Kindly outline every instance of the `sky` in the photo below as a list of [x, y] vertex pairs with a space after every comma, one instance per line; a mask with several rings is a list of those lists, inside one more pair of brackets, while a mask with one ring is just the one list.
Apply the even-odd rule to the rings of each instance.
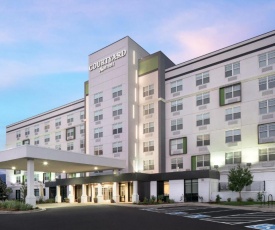
[[104, 0], [49, 0], [45, 1], [29, 0], [0, 0], [0, 142], [0, 150], [5, 149], [5, 130], [8, 125], [79, 99], [83, 97], [83, 88], [84, 81], [88, 80], [88, 55], [128, 35], [150, 53], [161, 51], [177, 64], [264, 33], [275, 30], [275, 0], [203, 0]]

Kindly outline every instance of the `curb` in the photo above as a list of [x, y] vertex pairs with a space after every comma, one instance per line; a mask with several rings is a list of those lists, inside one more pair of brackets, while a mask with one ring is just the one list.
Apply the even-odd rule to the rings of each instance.
[[10, 214], [14, 215], [15, 213], [15, 215], [19, 214], [23, 214], [36, 213], [44, 211], [46, 211], [46, 209], [40, 208], [38, 209], [31, 210], [25, 211], [8, 211], [0, 210], [0, 215], [3, 214]]

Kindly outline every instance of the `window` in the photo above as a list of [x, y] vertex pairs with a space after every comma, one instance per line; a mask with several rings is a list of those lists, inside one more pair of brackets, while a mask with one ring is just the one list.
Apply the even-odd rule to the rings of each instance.
[[275, 112], [275, 98], [267, 100], [266, 100], [259, 102], [259, 113], [262, 114], [266, 114]]
[[210, 95], [208, 91], [207, 93], [203, 93], [196, 96], [196, 105], [198, 106], [210, 103]]
[[153, 114], [154, 112], [154, 103], [150, 103], [152, 104], [144, 105], [143, 108], [143, 115]]
[[21, 174], [21, 170], [14, 170], [14, 175], [16, 175]]
[[225, 142], [228, 143], [241, 141], [241, 131], [240, 129], [236, 129], [234, 130], [230, 130], [226, 131], [226, 133]]
[[239, 106], [237, 107], [230, 108], [225, 110], [225, 120], [227, 121], [239, 119], [241, 118], [241, 109]]
[[69, 142], [68, 144], [67, 142], [67, 151], [70, 151], [74, 149], [74, 143], [73, 142]]
[[275, 51], [269, 51], [271, 52], [264, 53], [259, 55], [258, 58], [259, 62], [259, 66], [260, 68], [262, 67], [266, 67], [264, 66], [270, 65], [275, 63]]
[[143, 152], [147, 152], [154, 151], [154, 141], [150, 141], [146, 142], [143, 142]]
[[113, 134], [117, 134], [122, 133], [122, 123], [117, 123], [113, 124]]
[[57, 132], [55, 134], [55, 140], [60, 140], [61, 138], [61, 131]]
[[114, 98], [118, 97], [122, 95], [122, 85], [120, 85], [112, 88], [113, 98]]
[[46, 143], [50, 142], [50, 135], [45, 135], [44, 138], [44, 142]]
[[80, 134], [84, 134], [85, 132], [85, 127], [83, 123], [81, 126], [80, 124]]
[[80, 120], [84, 120], [85, 116], [84, 110], [80, 111]]
[[204, 84], [209, 83], [209, 72], [207, 71], [208, 72], [201, 73], [196, 75], [196, 86], [199, 86]]
[[196, 116], [196, 120], [197, 120], [196, 122], [197, 126], [201, 126], [210, 124], [210, 114], [208, 113], [204, 113], [206, 114], [201, 114]]
[[143, 169], [144, 171], [149, 170], [154, 170], [154, 160], [144, 160], [143, 163]]
[[241, 85], [239, 84], [235, 84], [237, 85], [233, 85], [222, 88], [220, 88], [220, 104], [221, 106], [224, 105], [241, 101]]
[[69, 114], [71, 115], [67, 115], [67, 123], [72, 123], [74, 121], [73, 114]]
[[174, 170], [183, 169], [183, 158], [175, 158], [171, 159], [171, 169]]
[[61, 145], [56, 145], [55, 148], [55, 150], [61, 150]]
[[16, 138], [20, 138], [21, 136], [21, 131], [17, 131], [16, 134]]
[[84, 139], [80, 140], [80, 149], [84, 149], [85, 145], [85, 141], [83, 140]]
[[171, 112], [179, 111], [183, 109], [182, 100], [183, 99], [179, 99], [179, 100], [172, 101], [171, 104]]
[[182, 154], [186, 154], [187, 152], [187, 138], [185, 137], [181, 138], [179, 138], [170, 140], [170, 155]]
[[143, 132], [144, 134], [154, 132], [154, 122], [151, 122], [143, 124]]
[[98, 121], [103, 119], [103, 110], [98, 110], [94, 112], [94, 121]]
[[[258, 131], [259, 133], [259, 143], [274, 142], [274, 140], [273, 140], [275, 136], [275, 123], [268, 123], [270, 124], [265, 124], [259, 125]], [[272, 140], [267, 140], [270, 138], [272, 138]]]
[[240, 164], [241, 162], [241, 152], [239, 151], [235, 152], [233, 152], [225, 153], [225, 162], [226, 166], [228, 164]]
[[30, 132], [29, 128], [26, 128], [25, 131], [25, 136], [27, 136], [31, 133]]
[[39, 181], [39, 174], [34, 174], [34, 181]]
[[49, 123], [45, 123], [45, 124], [44, 128], [46, 132], [50, 129], [50, 124]]
[[267, 148], [263, 149], [259, 149], [259, 159], [260, 163], [262, 161], [274, 161], [275, 159], [275, 148]]
[[39, 138], [38, 137], [34, 139], [34, 145], [39, 145]]
[[197, 165], [196, 164], [197, 168], [200, 167], [206, 167], [210, 166], [210, 154], [205, 154], [207, 155], [203, 155], [195, 156], [198, 158], [196, 159]]
[[173, 93], [177, 92], [182, 91], [182, 80], [179, 80], [171, 82], [171, 93]]
[[99, 92], [99, 93], [94, 94], [94, 104], [100, 103], [103, 102], [103, 92]]
[[118, 105], [113, 106], [113, 116], [117, 116], [122, 114], [122, 104], [118, 104]]
[[272, 75], [262, 78], [259, 79], [259, 91], [261, 91], [274, 88], [275, 86], [275, 75]]
[[197, 138], [197, 145], [198, 147], [202, 146], [206, 146], [210, 145], [210, 134], [205, 134], [203, 135], [198, 135]]
[[21, 176], [16, 176], [16, 183], [20, 184], [21, 182]]
[[61, 126], [61, 118], [59, 117], [60, 118], [56, 118], [55, 121], [55, 126], [57, 127]]
[[39, 125], [35, 125], [34, 127], [34, 131], [36, 135], [39, 131]]
[[103, 155], [103, 146], [101, 145], [97, 146], [94, 146], [94, 155]]
[[180, 119], [171, 120], [171, 131], [179, 130], [183, 129], [183, 122], [182, 118], [178, 118]]
[[229, 64], [225, 66], [225, 77], [230, 77], [235, 75], [240, 74], [240, 62], [234, 62], [236, 63]]
[[145, 87], [143, 87], [143, 97], [149, 96], [154, 94], [154, 85], [153, 84]]
[[39, 189], [34, 189], [34, 196], [39, 197]]
[[66, 129], [66, 140], [69, 141], [67, 140], [71, 140], [75, 139], [75, 127], [70, 128]]
[[30, 141], [31, 140], [27, 139], [22, 141], [22, 145], [30, 145]]
[[94, 138], [98, 138], [103, 137], [103, 128], [101, 127], [99, 128], [95, 128], [94, 131]]
[[122, 151], [122, 142], [114, 142], [113, 145], [113, 153], [123, 152]]

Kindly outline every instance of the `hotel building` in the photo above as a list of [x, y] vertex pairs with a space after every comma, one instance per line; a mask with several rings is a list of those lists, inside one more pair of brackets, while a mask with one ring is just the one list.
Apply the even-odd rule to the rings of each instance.
[[[244, 193], [244, 197], [256, 197], [257, 192], [262, 191], [275, 196], [275, 56], [275, 30], [267, 33], [176, 65], [161, 51], [150, 54], [128, 36], [89, 55], [89, 79], [84, 84], [84, 95], [82, 99], [16, 123], [6, 126], [7, 149], [19, 149], [26, 145], [30, 148], [38, 147], [44, 151], [51, 149], [64, 153], [73, 152], [95, 156], [99, 159], [117, 159], [125, 162], [122, 168], [94, 167], [87, 171], [68, 173], [57, 170], [52, 172], [46, 171], [34, 173], [34, 188], [36, 197], [53, 198], [60, 202], [67, 197], [73, 202], [103, 202], [112, 200], [116, 202], [136, 202], [152, 196], [164, 195], [176, 201], [200, 201], [207, 202], [214, 199], [218, 193], [225, 199], [236, 194], [227, 191], [227, 177], [229, 170], [239, 164], [250, 168], [255, 182]], [[26, 179], [26, 172], [17, 170], [7, 170], [7, 184], [14, 189], [14, 198], [20, 198], [20, 186]]]

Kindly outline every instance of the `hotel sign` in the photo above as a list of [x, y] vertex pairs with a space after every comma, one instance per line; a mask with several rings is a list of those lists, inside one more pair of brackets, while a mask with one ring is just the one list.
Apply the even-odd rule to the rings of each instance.
[[115, 61], [126, 56], [127, 52], [126, 50], [122, 50], [105, 58], [101, 60], [96, 62], [89, 66], [89, 70], [92, 71], [98, 69], [100, 73], [107, 69], [111, 68], [111, 67], [115, 66]]

